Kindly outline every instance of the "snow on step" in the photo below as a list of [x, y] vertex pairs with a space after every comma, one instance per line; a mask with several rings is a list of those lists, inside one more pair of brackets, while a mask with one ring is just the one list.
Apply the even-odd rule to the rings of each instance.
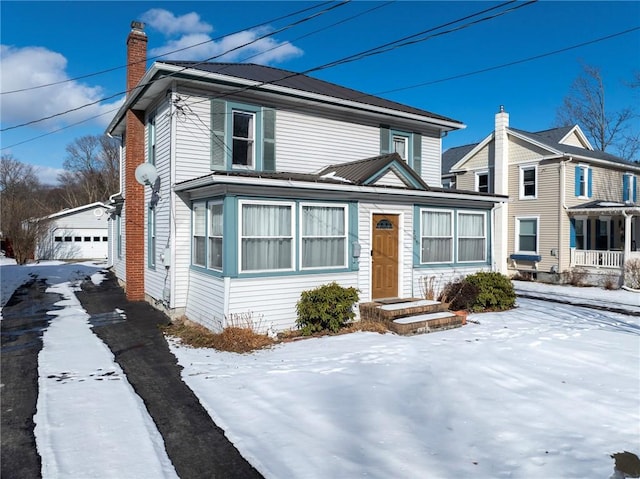
[[418, 301], [413, 301], [397, 303], [379, 306], [379, 309], [387, 311], [393, 311], [415, 307], [429, 306], [434, 305], [440, 304], [440, 301], [426, 300], [416, 300]]
[[447, 318], [455, 316], [453, 313], [447, 311], [443, 312], [439, 312], [419, 315], [407, 317], [400, 318], [393, 321], [394, 323], [401, 324], [410, 324], [422, 322], [437, 319]]

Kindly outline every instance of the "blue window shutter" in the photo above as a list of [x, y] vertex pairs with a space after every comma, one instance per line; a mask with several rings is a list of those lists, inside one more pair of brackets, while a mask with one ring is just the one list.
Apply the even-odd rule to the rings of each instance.
[[632, 178], [632, 202], [635, 203], [636, 203], [637, 199], [637, 178], [638, 177], [634, 176]]
[[380, 130], [380, 153], [385, 154], [390, 152], [390, 132], [388, 126], [381, 125]]
[[275, 140], [275, 110], [266, 108], [263, 111], [263, 171], [276, 171]]
[[580, 189], [581, 171], [582, 171], [581, 167], [577, 166], [575, 168], [575, 193], [574, 191], [575, 196], [580, 196]]
[[420, 176], [422, 176], [422, 169], [421, 146], [421, 134], [413, 133], [413, 168], [416, 173]]
[[627, 174], [623, 175], [623, 201], [626, 202], [630, 200], [629, 195], [629, 182], [630, 178]]
[[227, 116], [226, 113], [226, 104], [223, 100], [214, 100], [211, 103], [211, 169], [214, 170], [226, 169], [226, 156], [225, 135], [225, 129]]
[[575, 223], [575, 219], [571, 217], [570, 222], [570, 247], [572, 248], [576, 247], [576, 236]]
[[588, 192], [587, 194], [588, 198], [591, 198], [593, 193], [592, 190], [592, 171], [591, 167], [586, 169], [587, 173], [588, 181], [587, 180], [588, 186]]

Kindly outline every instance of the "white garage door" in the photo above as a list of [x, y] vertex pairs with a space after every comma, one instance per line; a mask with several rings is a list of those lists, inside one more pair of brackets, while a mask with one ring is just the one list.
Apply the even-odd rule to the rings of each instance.
[[56, 229], [53, 233], [54, 259], [100, 259], [107, 258], [108, 250], [108, 237], [106, 229], [76, 228], [78, 229]]

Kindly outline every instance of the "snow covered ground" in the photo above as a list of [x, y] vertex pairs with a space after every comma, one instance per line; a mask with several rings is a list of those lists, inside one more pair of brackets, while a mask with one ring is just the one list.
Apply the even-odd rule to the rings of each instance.
[[[218, 424], [246, 458], [267, 478], [458, 478], [610, 477], [614, 469], [611, 454], [625, 450], [640, 453], [640, 317], [522, 298], [514, 311], [471, 315], [465, 328], [411, 337], [362, 333], [297, 341], [254, 353], [243, 355], [185, 347], [171, 339], [170, 346], [183, 368], [183, 377]], [[2, 307], [15, 289], [35, 274], [48, 280], [52, 291], [65, 296], [44, 337], [39, 362], [40, 379], [36, 434], [45, 479], [55, 477], [176, 477], [156, 428], [107, 347], [91, 332], [88, 321], [73, 292], [75, 281], [88, 274], [99, 283], [102, 265], [49, 263], [26, 267], [1, 265]], [[535, 284], [551, 294], [579, 295], [590, 289], [594, 298], [582, 297], [579, 302], [599, 301], [635, 305], [637, 293], [567, 287], [560, 292]]]

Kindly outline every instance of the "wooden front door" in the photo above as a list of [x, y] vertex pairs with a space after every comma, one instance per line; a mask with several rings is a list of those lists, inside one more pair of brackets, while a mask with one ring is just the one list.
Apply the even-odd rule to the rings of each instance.
[[398, 297], [398, 268], [399, 263], [398, 248], [398, 244], [399, 236], [398, 231], [399, 215], [377, 214], [373, 214], [373, 221], [372, 246], [372, 299], [377, 299], [394, 297]]

